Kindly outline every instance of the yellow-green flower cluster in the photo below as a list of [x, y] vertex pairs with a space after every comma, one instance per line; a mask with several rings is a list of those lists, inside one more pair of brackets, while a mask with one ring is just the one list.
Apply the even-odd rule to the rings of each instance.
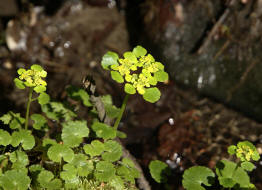
[[25, 81], [26, 86], [30, 87], [39, 86], [46, 86], [47, 84], [42, 78], [42, 77], [46, 77], [47, 73], [47, 72], [43, 70], [41, 71], [31, 69], [27, 70], [23, 69], [19, 69], [18, 72], [19, 73], [20, 73], [19, 79]]
[[256, 148], [251, 142], [247, 141], [242, 141], [237, 144], [237, 146], [233, 145], [231, 145], [228, 149], [229, 154], [232, 155], [236, 154], [236, 155], [240, 160], [244, 162], [245, 161], [250, 161], [251, 159], [256, 161], [260, 159], [259, 153], [258, 152]]
[[241, 145], [243, 146], [238, 147], [236, 151], [237, 158], [238, 156], [241, 160], [242, 161], [250, 161], [254, 152], [250, 147], [246, 145]]
[[34, 90], [37, 92], [42, 92], [46, 90], [47, 83], [41, 78], [45, 78], [47, 76], [47, 72], [43, 70], [43, 68], [39, 65], [32, 65], [30, 69], [27, 70], [23, 68], [18, 69], [17, 73], [19, 74], [19, 77], [14, 80], [15, 83], [18, 88], [23, 89], [26, 87], [24, 86], [30, 87], [34, 87]]
[[120, 73], [120, 74], [125, 80], [128, 84], [132, 85], [134, 89], [138, 91], [139, 94], [143, 95], [145, 92], [146, 88], [156, 85], [158, 81], [163, 82], [162, 80], [155, 77], [155, 73], [161, 71], [161, 74], [164, 74], [164, 80], [168, 80], [167, 79], [168, 74], [163, 71], [164, 67], [160, 62], [155, 62], [155, 60], [152, 55], [148, 54], [149, 55], [136, 56], [135, 53], [131, 52], [127, 52], [124, 54], [124, 58], [118, 59], [119, 64], [117, 64], [111, 65], [111, 69]]
[[159, 62], [156, 62], [153, 56], [149, 54], [147, 54], [147, 50], [141, 46], [137, 46], [131, 51], [126, 52], [123, 54], [123, 58], [119, 58], [117, 54], [113, 52], [109, 51], [103, 56], [101, 64], [103, 68], [110, 71], [112, 79], [119, 83], [125, 83], [124, 89], [127, 94], [134, 94], [137, 92], [142, 95], [145, 100], [149, 102], [154, 103], [160, 99], [161, 93], [155, 85], [159, 82], [164, 82], [168, 80], [168, 74], [164, 70], [164, 65]]

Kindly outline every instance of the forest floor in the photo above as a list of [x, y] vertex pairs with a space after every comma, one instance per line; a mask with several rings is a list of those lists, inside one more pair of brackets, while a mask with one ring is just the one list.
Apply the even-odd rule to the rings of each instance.
[[[148, 165], [151, 160], [158, 159], [166, 162], [173, 170], [169, 183], [173, 189], [181, 189], [182, 174], [185, 169], [194, 165], [203, 165], [213, 168], [218, 160], [230, 157], [227, 153], [227, 147], [241, 140], [248, 140], [254, 143], [262, 155], [262, 124], [255, 121], [225, 106], [206, 97], [199, 96], [195, 91], [180, 86], [173, 81], [171, 75], [171, 79], [167, 84], [163, 84], [160, 88], [162, 95], [160, 101], [155, 104], [146, 103], [139, 95], [132, 96], [129, 100], [126, 112], [119, 128], [126, 133], [128, 137], [122, 141], [144, 169], [154, 189], [164, 189], [161, 185], [155, 183], [150, 178], [148, 172]], [[8, 49], [6, 44], [0, 45], [0, 114], [6, 113], [9, 109], [20, 111], [25, 110], [26, 95], [14, 88], [13, 79], [16, 75], [16, 68], [23, 66], [27, 67], [33, 62], [29, 55], [35, 54], [36, 62], [42, 64], [48, 72], [48, 91], [55, 99], [63, 99], [65, 86], [72, 84], [80, 86], [84, 73], [92, 74], [96, 81], [97, 89], [100, 94], [111, 94], [116, 105], [119, 106], [124, 96], [122, 87], [113, 82], [100, 66], [101, 57], [108, 49], [122, 53], [128, 49], [128, 36], [117, 46], [115, 36], [127, 36], [123, 15], [114, 12], [109, 16], [100, 15], [102, 21], [92, 25], [93, 31], [85, 31], [86, 35], [92, 35], [80, 38], [81, 34], [72, 34], [72, 28], [64, 30], [58, 27], [61, 32], [60, 39], [56, 39], [55, 49], [46, 45], [54, 40], [54, 33], [46, 34], [42, 28], [66, 22], [60, 18], [73, 22], [75, 16], [62, 14], [69, 8], [65, 7], [53, 17], [44, 17], [32, 28], [25, 30], [30, 37], [30, 41], [41, 38], [40, 42], [27, 42], [38, 46], [38, 55], [32, 47], [25, 53], [17, 53]], [[251, 173], [251, 179], [258, 189], [262, 189], [262, 162], [256, 164], [257, 169]], [[92, 8], [88, 7], [89, 13], [82, 11], [89, 18], [99, 17], [99, 12], [108, 11], [103, 8]], [[68, 50], [64, 42], [72, 42], [72, 46]], [[64, 55], [58, 52], [61, 44], [63, 44]], [[110, 17], [111, 21], [107, 21], [104, 17]], [[86, 25], [86, 30], [91, 25]], [[119, 23], [115, 27], [115, 21]], [[15, 21], [21, 23], [20, 19]]]

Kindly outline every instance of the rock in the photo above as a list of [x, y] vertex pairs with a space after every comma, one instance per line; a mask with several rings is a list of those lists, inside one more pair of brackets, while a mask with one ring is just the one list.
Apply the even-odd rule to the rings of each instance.
[[225, 103], [262, 122], [262, 103], [261, 99], [262, 91], [262, 64], [262, 56], [261, 51], [262, 47], [261, 38], [262, 28], [261, 9], [262, 5], [261, 1], [249, 1], [243, 4], [240, 1], [232, 0], [229, 5], [224, 5], [222, 1], [213, 1], [207, 2], [202, 0], [198, 1], [169, 1], [160, 0], [156, 1], [147, 1], [147, 8], [144, 16], [145, 34], [144, 43], [148, 48], [155, 49], [155, 54], [159, 56], [167, 67], [168, 71], [173, 79], [179, 83], [197, 89], [200, 93]]

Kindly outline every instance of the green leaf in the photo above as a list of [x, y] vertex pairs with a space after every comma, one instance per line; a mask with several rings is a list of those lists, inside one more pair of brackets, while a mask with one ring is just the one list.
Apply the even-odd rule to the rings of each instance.
[[134, 53], [136, 57], [138, 57], [145, 56], [147, 52], [147, 50], [141, 46], [137, 45], [139, 46], [136, 46], [133, 50], [133, 55]]
[[101, 64], [104, 69], [108, 70], [109, 68], [109, 66], [114, 65], [118, 65], [118, 62], [117, 61], [119, 58], [117, 54], [113, 52], [109, 51], [103, 56]]
[[250, 172], [255, 169], [255, 165], [253, 163], [246, 161], [244, 162], [242, 162], [241, 165], [242, 168], [247, 171], [251, 171]]
[[42, 71], [43, 69], [40, 65], [34, 64], [31, 66], [32, 71], [33, 70], [38, 71]]
[[72, 165], [76, 168], [77, 172], [77, 175], [83, 177], [87, 177], [91, 172], [92, 174], [92, 172], [94, 168], [93, 162], [92, 160], [88, 160], [87, 156], [83, 154], [80, 153], [75, 155], [73, 160], [69, 163]]
[[25, 119], [20, 116], [20, 113], [18, 113], [8, 112], [8, 113], [12, 118], [12, 119], [9, 125], [11, 129], [18, 129], [22, 128], [23, 123], [24, 125]]
[[106, 140], [108, 139], [112, 139], [116, 137], [116, 130], [109, 126], [103, 123], [98, 122], [94, 122], [92, 126], [91, 127], [95, 132], [97, 137], [102, 138]]
[[63, 125], [62, 134], [62, 139], [65, 145], [69, 146], [70, 147], [76, 147], [80, 145], [81, 142], [82, 144], [83, 138], [84, 137], [88, 137], [89, 133], [89, 129], [87, 128], [87, 124], [85, 120], [81, 121], [77, 120], [79, 121], [69, 121], [65, 123], [61, 124]]
[[147, 101], [151, 103], [153, 103], [157, 102], [160, 98], [161, 94], [159, 90], [157, 89], [159, 88], [154, 87], [152, 88], [150, 88], [146, 89], [145, 93], [143, 94], [143, 98]]
[[60, 164], [62, 157], [63, 159], [63, 160], [67, 162], [71, 162], [72, 161], [74, 157], [74, 153], [72, 149], [65, 145], [61, 144], [54, 144], [56, 145], [52, 145], [48, 150], [47, 154], [50, 160], [51, 160], [55, 162], [59, 162]]
[[135, 178], [139, 178], [140, 174], [138, 170], [135, 167], [134, 169], [134, 164], [130, 159], [124, 158], [122, 160], [122, 166], [119, 166], [117, 169], [117, 173], [118, 175], [123, 177], [125, 180], [130, 182], [134, 184], [135, 182]]
[[236, 148], [238, 148], [234, 145], [232, 145], [228, 147], [228, 152], [230, 155], [234, 155], [236, 152]]
[[61, 117], [65, 119], [67, 121], [71, 120], [75, 117], [77, 116], [73, 111], [66, 107], [63, 103], [59, 102], [50, 102], [50, 105], [51, 107], [58, 117], [58, 118], [62, 118]]
[[135, 94], [136, 93], [136, 89], [133, 87], [134, 86], [129, 83], [126, 83], [124, 87], [125, 92], [129, 94]]
[[15, 170], [24, 171], [27, 175], [27, 171], [26, 167], [29, 163], [28, 157], [26, 153], [23, 151], [17, 150], [13, 152], [10, 155], [10, 160], [13, 164], [12, 165], [12, 169], [17, 169]]
[[120, 144], [115, 141], [111, 140], [104, 142], [105, 149], [105, 153], [103, 154], [102, 155], [102, 159], [106, 161], [113, 162], [117, 161], [118, 160], [119, 160], [122, 155], [122, 148]]
[[254, 159], [252, 160], [257, 161], [260, 159], [260, 156], [256, 148], [251, 142], [247, 141], [242, 141], [237, 144], [236, 156], [242, 161], [250, 161], [250, 159]]
[[46, 127], [47, 125], [47, 120], [40, 114], [32, 114], [31, 117], [32, 120], [34, 121], [33, 128], [37, 130], [41, 130], [41, 129]]
[[112, 99], [110, 95], [104, 95], [106, 96], [102, 96], [101, 99], [104, 105], [106, 113], [107, 116], [111, 118], [115, 118], [119, 115], [120, 111], [121, 110], [112, 104]]
[[6, 131], [2, 129], [0, 129], [0, 145], [6, 146], [10, 144], [12, 140], [12, 139], [9, 133]]
[[31, 165], [29, 168], [30, 173], [30, 177], [32, 181], [32, 186], [35, 187], [39, 187], [39, 185], [37, 181], [37, 178], [41, 171], [46, 170], [39, 164], [33, 164], [35, 165]]
[[127, 136], [124, 132], [118, 131], [117, 132], [117, 137], [122, 138], [126, 138]]
[[45, 91], [46, 91], [46, 87], [44, 86], [36, 86], [36, 88], [35, 86], [33, 90], [37, 93], [41, 93]]
[[18, 74], [20, 75], [26, 71], [24, 68], [19, 68], [17, 71]]
[[123, 56], [125, 56], [123, 57], [129, 60], [127, 61], [130, 61], [132, 63], [137, 63], [137, 59], [134, 53], [127, 51], [129, 52], [125, 52]]
[[45, 105], [41, 105], [41, 109], [43, 113], [44, 112], [49, 119], [57, 121], [59, 120], [59, 116], [61, 116], [61, 115], [53, 111], [53, 110], [50, 104], [43, 104]]
[[50, 99], [50, 97], [47, 93], [43, 92], [41, 92], [37, 99], [38, 99], [38, 103], [41, 105], [43, 105], [49, 103]]
[[161, 183], [166, 182], [167, 180], [167, 178], [166, 178], [169, 173], [169, 169], [167, 164], [163, 162], [158, 160], [153, 160], [155, 161], [151, 161], [149, 165], [150, 173], [152, 177], [156, 182]]
[[22, 89], [26, 88], [25, 87], [24, 83], [22, 82], [24, 81], [18, 80], [20, 79], [16, 78], [15, 77], [14, 82], [17, 88]]
[[124, 82], [124, 78], [123, 77], [119, 72], [115, 71], [111, 71], [111, 73], [110, 71], [112, 79], [119, 83], [123, 83]]
[[43, 144], [42, 142], [43, 147], [46, 147], [48, 145], [56, 145], [57, 143], [55, 140], [47, 138], [46, 138], [44, 139], [43, 140]]
[[124, 182], [121, 177], [117, 176], [114, 177], [114, 178], [109, 181], [109, 185], [115, 189], [113, 190], [121, 190], [125, 189], [125, 187]]
[[155, 73], [154, 74], [154, 78], [158, 80], [156, 81], [163, 82], [164, 82], [168, 80], [168, 73], [164, 72], [166, 71], [161, 70]]
[[[218, 176], [219, 181], [220, 185], [224, 186], [228, 186], [229, 184], [229, 183], [224, 184], [225, 181], [229, 181], [228, 179], [226, 180], [224, 179], [226, 178], [230, 178], [233, 180], [230, 180], [236, 183], [233, 185], [237, 185], [236, 184], [240, 186], [240, 188], [246, 188], [249, 186], [250, 182], [249, 176], [248, 175], [244, 170], [243, 168], [239, 167], [237, 167], [237, 164], [233, 162], [225, 160], [222, 160], [218, 162], [216, 166], [216, 173]], [[231, 182], [230, 182], [230, 185], [234, 184]]]
[[17, 147], [21, 143], [24, 150], [29, 150], [33, 148], [35, 144], [35, 140], [33, 135], [32, 135], [30, 130], [28, 130], [20, 129], [22, 130], [13, 132], [12, 136], [12, 140], [11, 144], [13, 147]]
[[115, 169], [113, 164], [109, 162], [105, 161], [101, 161], [96, 164], [96, 168], [94, 174], [96, 179], [101, 182], [107, 182], [111, 180], [113, 178], [114, 178], [116, 170]]
[[105, 148], [103, 143], [98, 140], [94, 140], [90, 143], [92, 144], [87, 144], [83, 146], [85, 147], [83, 147], [86, 154], [90, 155], [92, 157], [101, 155]]
[[185, 171], [183, 175], [183, 179], [182, 183], [184, 188], [187, 190], [205, 190], [205, 188], [201, 186], [203, 184], [207, 186], [211, 186], [214, 182], [214, 178], [215, 176], [214, 172], [210, 169], [206, 167], [200, 166], [193, 166]]
[[57, 189], [61, 189], [62, 185], [62, 183], [60, 179], [54, 179], [54, 176], [52, 172], [46, 170], [42, 170], [38, 176], [37, 181], [41, 184], [39, 185], [43, 188], [52, 190]]
[[9, 170], [4, 173], [4, 175], [0, 176], [0, 186], [4, 188], [2, 189], [9, 190], [27, 190], [29, 187], [30, 183], [30, 179], [25, 173], [15, 170]]
[[73, 99], [78, 101], [82, 101], [84, 105], [88, 107], [92, 106], [91, 102], [90, 102], [88, 93], [83, 89], [72, 86], [70, 86], [66, 89], [68, 96], [69, 94], [69, 97]]
[[0, 120], [5, 124], [8, 125], [12, 119], [12, 117], [10, 113], [6, 113], [8, 114], [4, 114], [1, 118], [0, 116]]
[[60, 173], [60, 177], [64, 180], [68, 180], [73, 179], [77, 177], [76, 174], [77, 176], [77, 170], [73, 165], [69, 164], [65, 164], [63, 167], [63, 171]]

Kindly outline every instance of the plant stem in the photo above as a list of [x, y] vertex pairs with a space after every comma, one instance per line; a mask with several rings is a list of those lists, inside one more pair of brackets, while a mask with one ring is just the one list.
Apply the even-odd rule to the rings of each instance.
[[32, 101], [33, 88], [31, 87], [30, 86], [29, 92], [29, 96], [27, 104], [26, 114], [25, 127], [26, 131], [28, 128], [29, 115], [30, 109], [30, 105]]
[[128, 95], [127, 93], [123, 101], [122, 105], [120, 109], [120, 112], [115, 123], [113, 128], [116, 130], [117, 130], [119, 124], [123, 115], [124, 110], [125, 112], [126, 105], [129, 97], [129, 93]]

